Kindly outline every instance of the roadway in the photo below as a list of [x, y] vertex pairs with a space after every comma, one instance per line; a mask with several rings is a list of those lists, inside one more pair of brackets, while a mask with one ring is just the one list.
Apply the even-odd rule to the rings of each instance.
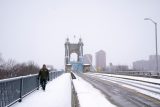
[[99, 89], [105, 96], [108, 100], [119, 107], [150, 107], [160, 107], [160, 100], [139, 92], [133, 89], [126, 87], [125, 87], [121, 84], [121, 80], [119, 80], [119, 83], [113, 80], [115, 79], [113, 77], [112, 80], [108, 78], [109, 79], [103, 79], [96, 75], [85, 73], [87, 74], [79, 74], [79, 76], [83, 78], [85, 80], [92, 84], [95, 88]]

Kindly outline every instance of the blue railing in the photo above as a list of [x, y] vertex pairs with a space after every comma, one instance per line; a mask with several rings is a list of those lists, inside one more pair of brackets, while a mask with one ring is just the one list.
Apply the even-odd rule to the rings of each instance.
[[[0, 107], [8, 107], [19, 101], [20, 102], [22, 101], [22, 97], [23, 98], [34, 91], [39, 89], [40, 83], [39, 85], [39, 80], [36, 78], [38, 78], [38, 74], [36, 74], [32, 75], [23, 76], [12, 78], [0, 80]], [[63, 73], [65, 72], [62, 71], [58, 71], [56, 72], [51, 72], [49, 73], [50, 81], [56, 78], [62, 74]]]

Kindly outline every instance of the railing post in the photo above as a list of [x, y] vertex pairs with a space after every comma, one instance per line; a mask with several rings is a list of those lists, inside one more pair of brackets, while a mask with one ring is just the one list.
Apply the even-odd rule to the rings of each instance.
[[50, 82], [52, 79], [52, 72], [50, 72], [49, 77]]
[[39, 81], [39, 77], [37, 77], [37, 90], [39, 90], [39, 86], [40, 82]]
[[55, 79], [55, 72], [53, 72], [53, 79]]
[[54, 78], [54, 72], [52, 72], [52, 81]]
[[50, 74], [50, 79], [49, 77], [50, 81], [53, 79], [52, 73], [53, 75], [53, 73], [52, 71]]
[[24, 77], [20, 78], [20, 97], [19, 102], [23, 101], [22, 100], [23, 87], [23, 78]]

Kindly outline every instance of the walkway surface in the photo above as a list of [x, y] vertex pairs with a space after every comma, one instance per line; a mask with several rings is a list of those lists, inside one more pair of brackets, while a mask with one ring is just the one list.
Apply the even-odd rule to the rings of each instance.
[[95, 88], [89, 83], [84, 80], [80, 77], [76, 75], [75, 74], [76, 78], [77, 79], [73, 79], [73, 83], [75, 87], [75, 89], [77, 93], [78, 98], [80, 106], [81, 107], [117, 107], [114, 105], [106, 99], [106, 98], [100, 91]]
[[41, 88], [33, 93], [32, 93], [24, 98], [20, 104], [19, 102], [13, 105], [12, 107], [71, 107], [71, 83], [70, 78], [71, 80], [70, 74], [66, 73], [48, 83], [46, 87], [46, 89], [44, 92]]

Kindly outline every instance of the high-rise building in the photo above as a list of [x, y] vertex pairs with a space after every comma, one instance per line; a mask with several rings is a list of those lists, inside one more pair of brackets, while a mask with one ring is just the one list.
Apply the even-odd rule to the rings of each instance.
[[[156, 56], [154, 55], [150, 55], [149, 58], [149, 60], [141, 60], [133, 62], [133, 68], [134, 70], [145, 71], [156, 71]], [[158, 55], [158, 67], [160, 70], [160, 55]]]
[[96, 69], [99, 71], [104, 71], [106, 68], [106, 55], [105, 51], [101, 50], [97, 52], [96, 53]]
[[84, 64], [88, 64], [92, 65], [92, 55], [90, 54], [85, 54], [83, 57], [83, 62]]

